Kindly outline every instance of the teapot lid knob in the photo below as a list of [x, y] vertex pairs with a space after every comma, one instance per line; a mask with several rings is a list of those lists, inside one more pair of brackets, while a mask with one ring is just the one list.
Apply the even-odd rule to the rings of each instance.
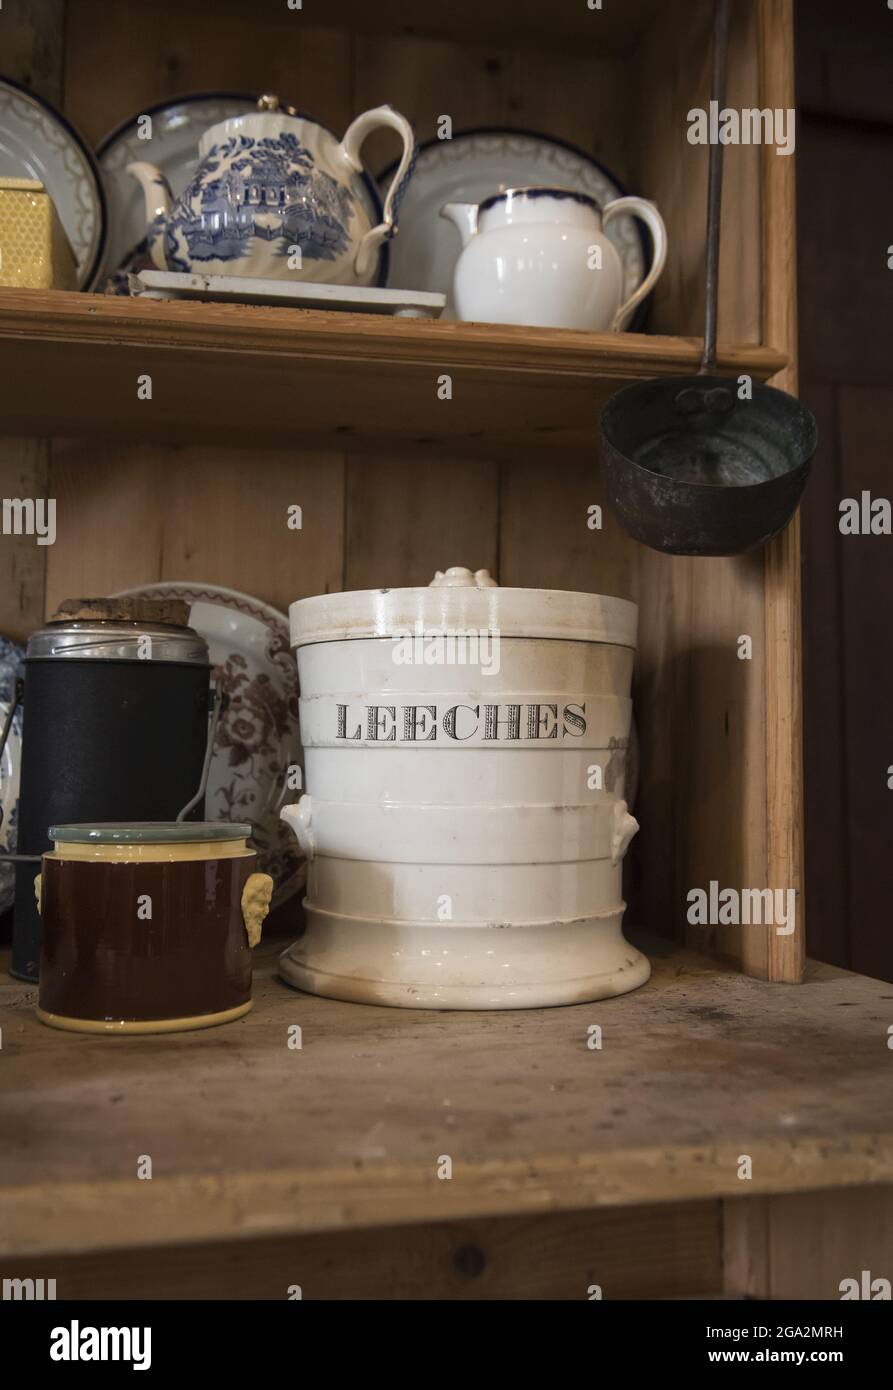
[[277, 111], [280, 105], [278, 96], [274, 94], [265, 94], [260, 96], [257, 102], [257, 109], [260, 111]]

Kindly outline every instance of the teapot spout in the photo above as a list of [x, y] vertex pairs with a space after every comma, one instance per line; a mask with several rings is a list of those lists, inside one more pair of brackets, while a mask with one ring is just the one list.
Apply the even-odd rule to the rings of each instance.
[[156, 166], [147, 162], [132, 162], [126, 166], [126, 171], [139, 182], [145, 199], [147, 227], [147, 247], [153, 263], [158, 270], [168, 270], [164, 247], [165, 231], [173, 200], [172, 192], [165, 177]]
[[445, 204], [440, 210], [440, 216], [452, 222], [460, 232], [463, 250], [477, 231], [478, 213], [478, 204], [453, 202]]

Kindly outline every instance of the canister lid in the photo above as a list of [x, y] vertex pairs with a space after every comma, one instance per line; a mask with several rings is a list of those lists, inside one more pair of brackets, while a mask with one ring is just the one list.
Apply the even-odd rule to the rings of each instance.
[[252, 826], [247, 823], [209, 822], [96, 822], [53, 826], [48, 830], [49, 838], [56, 842], [114, 844], [188, 843], [247, 839], [252, 833]]
[[291, 603], [289, 610], [292, 647], [337, 640], [399, 637], [458, 629], [497, 632], [503, 637], [548, 638], [597, 642], [636, 648], [638, 606], [629, 600], [592, 593], [519, 587], [499, 587], [486, 570], [473, 572], [460, 566], [437, 573], [428, 587], [364, 590], [314, 596]]
[[106, 621], [154, 623], [183, 628], [188, 627], [190, 607], [184, 600], [171, 598], [159, 598], [128, 594], [120, 596], [105, 596], [98, 598], [83, 597], [64, 600], [57, 607], [50, 620], [54, 623], [78, 621]]
[[187, 625], [189, 610], [185, 602], [128, 596], [123, 598], [74, 599], [63, 602], [46, 626], [30, 636], [26, 653], [28, 660], [66, 659], [83, 660], [147, 661], [209, 666], [209, 650], [205, 639]]

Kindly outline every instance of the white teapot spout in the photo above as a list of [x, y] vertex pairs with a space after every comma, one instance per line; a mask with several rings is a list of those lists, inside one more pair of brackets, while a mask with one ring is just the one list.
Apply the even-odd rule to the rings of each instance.
[[148, 162], [137, 161], [126, 165], [126, 171], [138, 181], [143, 191], [146, 209], [148, 251], [156, 268], [163, 271], [168, 269], [164, 247], [165, 232], [173, 200], [172, 192], [166, 178], [156, 166]]
[[467, 246], [471, 239], [477, 232], [478, 213], [479, 209], [477, 204], [455, 202], [446, 204], [440, 209], [440, 216], [452, 222], [459, 231], [463, 249]]

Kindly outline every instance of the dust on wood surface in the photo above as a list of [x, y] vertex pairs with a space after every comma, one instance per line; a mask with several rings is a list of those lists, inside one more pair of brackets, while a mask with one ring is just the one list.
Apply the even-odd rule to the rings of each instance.
[[[293, 991], [274, 976], [275, 949], [257, 961], [254, 1011], [236, 1024], [191, 1034], [107, 1039], [54, 1032], [33, 1017], [36, 989], [9, 980], [0, 985], [0, 1224], [6, 1249], [68, 1248], [287, 1229], [306, 1230], [499, 1212], [561, 1209], [893, 1180], [893, 1107], [887, 1030], [893, 1013], [893, 986], [821, 966], [799, 988], [761, 983], [649, 938], [654, 974], [646, 987], [626, 997], [553, 1010], [481, 1013], [404, 1011], [334, 1002]], [[152, 1181], [137, 1181], [138, 1161], [152, 1159]], [[740, 1155], [753, 1160], [753, 1179], [738, 1178]], [[437, 1178], [444, 1155], [453, 1161], [452, 1179]], [[302, 1028], [302, 1048], [288, 1047], [292, 1025]], [[593, 1023], [602, 1029], [601, 1048], [587, 1045]]]

